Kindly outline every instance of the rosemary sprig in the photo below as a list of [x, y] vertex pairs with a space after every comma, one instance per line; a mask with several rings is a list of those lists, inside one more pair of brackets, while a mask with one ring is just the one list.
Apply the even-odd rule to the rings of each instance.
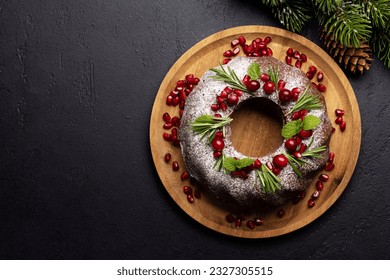
[[224, 134], [225, 130], [224, 127], [232, 121], [234, 119], [232, 119], [228, 117], [216, 117], [209, 115], [205, 114], [200, 116], [191, 123], [190, 125], [195, 134], [200, 135], [201, 135], [201, 139], [202, 139], [207, 136], [208, 140], [207, 139], [207, 143], [211, 143], [212, 140], [217, 130], [222, 129], [222, 130]]
[[256, 181], [259, 180], [262, 186], [265, 193], [275, 192], [277, 190], [281, 189], [281, 182], [280, 178], [275, 175], [264, 163], [261, 167], [261, 171], [257, 169], [255, 170], [256, 174]]
[[242, 82], [237, 76], [235, 72], [231, 68], [227, 66], [227, 71], [221, 64], [220, 68], [216, 68], [210, 69], [212, 71], [217, 74], [215, 76], [211, 76], [214, 80], [221, 81], [228, 83], [232, 88], [241, 90], [250, 94], [254, 94], [248, 90]]
[[302, 177], [302, 175], [298, 168], [299, 167], [301, 167], [303, 163], [307, 163], [301, 158], [296, 158], [287, 153], [284, 153], [284, 154], [288, 160], [289, 165], [291, 166], [293, 170], [298, 176], [298, 177]]
[[304, 109], [309, 110], [313, 110], [320, 109], [321, 107], [320, 101], [317, 95], [308, 94], [308, 90], [310, 86], [310, 84], [309, 84], [301, 95], [298, 100], [293, 107], [286, 115], [290, 114], [296, 111], [298, 111]]
[[268, 71], [267, 73], [271, 81], [275, 83], [276, 84], [277, 84], [279, 80], [278, 77], [278, 70], [277, 66], [272, 67], [270, 64], [268, 67]]
[[224, 170], [223, 168], [225, 161], [226, 157], [224, 153], [222, 153], [221, 157], [218, 158], [215, 163], [213, 167], [214, 168], [219, 172], [220, 170], [221, 172], [222, 168], [225, 173], [227, 173], [225, 169]]
[[306, 151], [302, 153], [302, 157], [307, 157], [320, 158], [322, 157], [321, 154], [322, 153], [325, 151], [326, 151], [326, 146], [322, 146], [309, 150], [308, 148]]

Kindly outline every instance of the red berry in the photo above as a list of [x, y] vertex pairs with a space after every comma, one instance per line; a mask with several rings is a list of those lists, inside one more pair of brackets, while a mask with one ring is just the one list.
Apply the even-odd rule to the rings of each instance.
[[192, 188], [188, 186], [183, 186], [183, 190], [184, 194], [188, 194], [186, 195], [192, 194]]
[[215, 133], [215, 137], [223, 138], [224, 136], [222, 131], [218, 131]]
[[230, 62], [232, 60], [229, 58], [225, 59], [221, 62], [224, 64], [224, 65]]
[[321, 83], [320, 82], [317, 86], [317, 89], [321, 92], [325, 92], [326, 90], [326, 86]]
[[168, 112], [166, 112], [163, 114], [163, 118], [164, 122], [168, 123], [171, 122], [171, 118]]
[[286, 52], [287, 56], [292, 57], [294, 53], [294, 50], [292, 48], [288, 48]]
[[275, 83], [271, 81], [268, 81], [264, 84], [263, 88], [264, 92], [269, 95], [273, 93], [276, 89]]
[[307, 62], [307, 56], [306, 55], [302, 53], [300, 56], [300, 57], [302, 61], [303, 62]]
[[294, 50], [293, 57], [296, 59], [300, 59], [301, 57], [300, 52], [296, 50], [295, 52]]
[[319, 176], [319, 180], [323, 182], [327, 182], [329, 180], [329, 176], [326, 174], [322, 174]]
[[286, 149], [290, 152], [295, 152], [297, 148], [297, 142], [292, 138], [286, 140], [285, 145]]
[[346, 128], [346, 123], [344, 120], [340, 125], [340, 130], [343, 132]]
[[259, 159], [256, 159], [253, 164], [255, 169], [257, 169], [261, 168], [262, 163], [261, 163]]
[[323, 182], [318, 180], [317, 182], [316, 180], [316, 188], [318, 191], [322, 191], [324, 187]]
[[283, 89], [279, 91], [279, 100], [283, 103], [289, 102], [291, 99], [292, 95], [290, 91], [291, 90], [285, 89]]
[[343, 117], [337, 117], [335, 121], [336, 124], [341, 124], [343, 121]]
[[296, 67], [300, 69], [302, 66], [302, 60], [297, 60], [295, 64], [295, 68]]
[[245, 84], [247, 89], [252, 92], [253, 92], [259, 89], [260, 87], [260, 83], [256, 80], [251, 80], [246, 84]]
[[334, 160], [335, 154], [332, 152], [329, 153], [328, 162], [333, 162]]
[[192, 194], [188, 194], [190, 195], [187, 195], [187, 199], [189, 203], [193, 203], [194, 202], [194, 198]]
[[342, 109], [337, 109], [336, 108], [335, 113], [337, 117], [342, 117], [345, 113], [346, 112]]
[[220, 106], [217, 104], [212, 104], [211, 106], [211, 110], [214, 111], [215, 111], [219, 110]]
[[310, 66], [309, 68], [309, 72], [313, 73], [314, 75], [317, 71], [317, 68], [314, 66]]
[[219, 137], [215, 137], [212, 141], [212, 143], [211, 143], [214, 149], [214, 150], [219, 151], [221, 151], [224, 147], [224, 143], [223, 139]]
[[286, 82], [283, 80], [279, 80], [278, 83], [278, 89], [281, 90], [285, 88], [285, 86]]
[[222, 152], [220, 151], [214, 151], [213, 153], [213, 157], [216, 158], [218, 158], [222, 156]]
[[171, 154], [170, 153], [166, 153], [164, 156], [164, 159], [167, 164], [171, 159]]
[[303, 130], [303, 129], [299, 132], [298, 136], [303, 139], [304, 139], [308, 138], [312, 136], [313, 132], [312, 130]]
[[331, 162], [327, 164], [325, 168], [326, 171], [332, 171], [333, 170], [335, 166], [334, 163]]
[[163, 139], [166, 141], [170, 141], [171, 139], [171, 134], [165, 132], [164, 134], [163, 132]]
[[306, 74], [306, 75], [310, 80], [313, 79], [314, 75], [312, 72], [308, 71]]
[[285, 58], [286, 64], [291, 65], [292, 64], [292, 60], [291, 56], [286, 56]]
[[243, 36], [239, 36], [238, 39], [240, 45], [243, 46], [245, 45], [246, 41], [245, 37]]
[[172, 167], [173, 171], [178, 171], [179, 169], [179, 165], [177, 161], [173, 161], [172, 163]]
[[234, 54], [232, 50], [228, 50], [224, 52], [223, 55], [223, 56], [227, 57], [231, 57], [235, 55]]
[[311, 208], [315, 206], [315, 201], [313, 199], [309, 199], [308, 201], [308, 205], [310, 209]]
[[239, 98], [236, 94], [232, 93], [231, 93], [228, 98], [228, 104], [232, 106], [237, 104], [239, 100]]
[[283, 168], [287, 166], [288, 162], [287, 157], [282, 154], [278, 155], [276, 155], [273, 159], [273, 164], [277, 167], [282, 169]]
[[251, 79], [249, 75], [245, 75], [242, 80], [243, 84], [246, 85], [250, 80], [251, 82]]
[[270, 80], [268, 79], [270, 79], [268, 74], [264, 73], [262, 73], [260, 77], [261, 81], [266, 82]]

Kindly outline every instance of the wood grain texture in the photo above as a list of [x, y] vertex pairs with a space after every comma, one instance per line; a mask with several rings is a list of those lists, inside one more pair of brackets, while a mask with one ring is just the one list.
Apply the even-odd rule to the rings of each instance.
[[[191, 217], [205, 226], [221, 233], [237, 237], [252, 238], [263, 238], [281, 235], [297, 230], [315, 220], [334, 204], [348, 184], [357, 162], [361, 141], [361, 125], [359, 108], [352, 87], [342, 71], [332, 59], [318, 46], [301, 36], [278, 28], [259, 26], [243, 26], [222, 31], [212, 35], [199, 42], [186, 52], [171, 68], [162, 82], [156, 97], [152, 111], [150, 123], [150, 145], [154, 163], [160, 178], [167, 191], [176, 203]], [[162, 135], [164, 131], [162, 118], [163, 112], [168, 112], [172, 115], [178, 115], [178, 107], [169, 107], [165, 105], [165, 98], [173, 88], [177, 80], [183, 79], [186, 74], [193, 73], [200, 78], [206, 70], [219, 64], [223, 58], [221, 54], [230, 47], [231, 39], [243, 34], [249, 41], [257, 37], [272, 36], [271, 47], [276, 58], [284, 60], [286, 48], [290, 47], [308, 55], [308, 61], [301, 70], [306, 71], [310, 65], [314, 65], [326, 75], [323, 83], [327, 86], [327, 92], [324, 94], [330, 119], [334, 121], [336, 108], [343, 108], [346, 112], [344, 119], [347, 123], [347, 128], [343, 133], [335, 123], [336, 130], [331, 139], [330, 150], [336, 154], [335, 161], [335, 169], [329, 173], [330, 178], [316, 203], [315, 207], [309, 209], [307, 205], [308, 197], [296, 205], [288, 202], [278, 207], [257, 213], [250, 213], [251, 216], [260, 216], [265, 219], [265, 224], [251, 231], [244, 225], [238, 230], [224, 220], [228, 211], [219, 206], [205, 194], [193, 204], [188, 203], [182, 189], [183, 185], [190, 182], [181, 183], [180, 176], [181, 172], [185, 170], [181, 155], [180, 149], [163, 140]], [[172, 155], [172, 160], [178, 160], [181, 169], [177, 172], [172, 171], [171, 165], [164, 162], [163, 156], [169, 151]], [[247, 118], [240, 116], [240, 122], [250, 122], [254, 119], [252, 115], [248, 113]], [[286, 213], [283, 218], [278, 218], [276, 214], [282, 207]], [[315, 188], [314, 181], [307, 191], [307, 196], [311, 195]], [[248, 137], [242, 137], [239, 145], [245, 145], [245, 140], [250, 141]], [[263, 142], [262, 135], [266, 138], [268, 134], [259, 134], [259, 142]], [[253, 145], [253, 153], [259, 153]], [[264, 123], [270, 124], [269, 120]]]

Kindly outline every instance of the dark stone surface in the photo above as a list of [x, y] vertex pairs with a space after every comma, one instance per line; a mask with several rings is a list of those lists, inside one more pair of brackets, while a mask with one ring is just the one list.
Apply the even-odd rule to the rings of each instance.
[[[375, 61], [371, 71], [362, 77], [349, 77], [361, 109], [363, 137], [359, 161], [349, 186], [333, 207], [317, 220], [306, 227], [286, 236], [263, 240], [246, 240], [228, 237], [205, 228], [187, 216], [172, 200], [159, 180], [151, 158], [148, 138], [150, 113], [158, 87], [172, 64], [190, 47], [207, 36], [230, 27], [253, 24], [279, 26], [266, 9], [255, 1], [213, 0], [190, 1], [56, 0], [0, 1], [0, 259], [262, 259], [374, 259], [390, 257], [390, 189], [388, 184], [390, 128], [390, 73], [379, 61]], [[303, 36], [319, 44], [317, 26], [314, 22], [303, 31]]]

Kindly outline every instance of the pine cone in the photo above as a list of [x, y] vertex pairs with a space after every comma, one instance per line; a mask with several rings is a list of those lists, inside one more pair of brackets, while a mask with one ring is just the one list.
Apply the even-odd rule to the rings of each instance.
[[333, 58], [337, 62], [345, 69], [355, 74], [355, 73], [359, 72], [362, 74], [370, 69], [373, 58], [372, 57], [372, 50], [368, 44], [363, 44], [358, 48], [351, 47], [347, 47], [339, 42], [334, 40], [333, 34], [328, 35], [324, 32], [322, 32], [321, 38], [329, 53]]

